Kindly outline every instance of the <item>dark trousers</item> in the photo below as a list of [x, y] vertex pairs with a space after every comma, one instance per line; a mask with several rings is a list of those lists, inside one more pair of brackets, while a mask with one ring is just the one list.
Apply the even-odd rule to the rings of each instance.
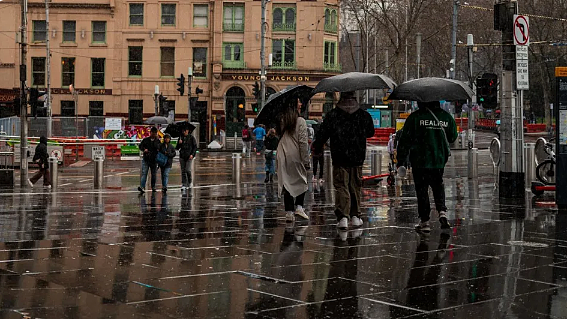
[[413, 167], [413, 175], [418, 203], [418, 212], [422, 222], [428, 221], [430, 219], [430, 215], [429, 186], [432, 189], [436, 208], [438, 212], [444, 211], [448, 210], [445, 204], [445, 195], [443, 179], [444, 169], [421, 168]]
[[313, 156], [313, 176], [315, 176], [317, 175], [318, 167], [318, 165], [320, 170], [319, 174], [319, 178], [323, 178], [324, 168], [324, 155], [319, 155], [321, 156]]
[[294, 197], [284, 188], [283, 188], [285, 212], [295, 211], [295, 206], [298, 205], [303, 206], [304, 203], [305, 193], [303, 193], [298, 196], [297, 196], [294, 201]]
[[362, 186], [362, 166], [350, 167], [342, 167], [333, 165], [333, 185], [335, 189], [335, 212], [336, 216], [339, 221], [344, 217], [348, 218], [354, 216], [359, 217], [360, 213], [361, 188]]
[[30, 178], [30, 180], [34, 185], [43, 175], [43, 185], [46, 186], [51, 185], [49, 178], [50, 179], [49, 169], [45, 168], [40, 168], [32, 178]]

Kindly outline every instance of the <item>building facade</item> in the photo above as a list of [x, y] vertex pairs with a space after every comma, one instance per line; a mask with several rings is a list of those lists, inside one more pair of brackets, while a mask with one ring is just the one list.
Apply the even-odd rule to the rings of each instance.
[[[46, 37], [51, 41], [51, 72], [52, 116], [94, 116], [123, 117], [130, 124], [142, 124], [144, 119], [155, 114], [155, 86], [166, 98], [170, 115], [179, 120], [188, 118], [188, 97], [178, 95], [176, 78], [192, 69], [191, 92], [194, 98], [197, 86], [202, 91], [191, 112], [192, 121], [201, 122], [202, 132], [201, 137], [208, 140], [213, 133], [225, 130], [229, 134], [240, 129], [250, 118], [255, 118], [253, 87], [259, 81], [261, 28], [261, 0], [225, 1], [92, 0], [86, 1], [52, 0], [50, 4], [49, 31], [46, 30], [44, 1], [29, 0], [27, 86], [42, 89], [46, 84]], [[267, 3], [266, 61], [272, 55], [271, 64], [267, 69], [267, 93], [273, 93], [291, 85], [303, 84], [314, 86], [322, 79], [340, 72], [338, 53], [338, 1], [292, 1], [274, 0]], [[20, 1], [4, 0], [0, 8], [3, 18], [0, 23], [0, 88], [10, 91], [19, 87], [19, 48], [16, 40], [20, 22]], [[310, 117], [322, 117], [325, 96], [317, 96], [310, 104]], [[79, 93], [76, 109], [69, 87], [71, 83]]]

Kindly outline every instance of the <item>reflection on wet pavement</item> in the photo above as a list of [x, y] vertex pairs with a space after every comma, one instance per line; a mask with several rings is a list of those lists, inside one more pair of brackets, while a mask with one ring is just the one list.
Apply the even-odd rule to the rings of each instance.
[[[567, 318], [567, 215], [547, 206], [540, 207], [528, 196], [525, 201], [498, 201], [490, 166], [482, 166], [478, 181], [467, 181], [465, 153], [455, 152], [449, 164], [446, 182], [448, 205], [454, 227], [450, 233], [442, 233], [436, 224], [429, 236], [420, 236], [412, 230], [417, 217], [413, 186], [409, 180], [400, 181], [396, 187], [378, 186], [364, 189], [364, 227], [344, 234], [337, 234], [333, 209], [334, 196], [329, 181], [311, 186], [305, 203], [312, 219], [307, 223], [287, 226], [275, 185], [263, 184], [263, 158], [243, 160], [244, 184], [237, 186], [230, 183], [231, 165], [228, 154], [201, 154], [196, 166], [196, 187], [187, 194], [174, 187], [166, 194], [161, 192], [138, 195], [134, 190], [138, 181], [138, 162], [107, 162], [106, 190], [93, 191], [90, 182], [79, 182], [91, 173], [92, 167], [63, 171], [60, 177], [69, 185], [56, 192], [36, 188], [32, 192], [6, 191], [0, 195], [0, 318]], [[180, 184], [179, 172], [173, 169], [170, 180], [173, 185]]]

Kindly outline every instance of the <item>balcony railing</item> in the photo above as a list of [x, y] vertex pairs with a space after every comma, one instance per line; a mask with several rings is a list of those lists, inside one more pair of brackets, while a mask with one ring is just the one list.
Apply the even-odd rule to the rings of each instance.
[[324, 28], [325, 32], [332, 33], [337, 33], [338, 29], [337, 25], [325, 24]]
[[331, 72], [341, 72], [342, 68], [340, 64], [338, 63], [324, 63], [324, 71]]
[[243, 22], [241, 23], [224, 23], [223, 26], [223, 31], [228, 32], [243, 32], [244, 30], [244, 24]]
[[223, 61], [223, 68], [226, 69], [242, 69], [246, 68], [246, 63], [243, 61]]
[[276, 32], [292, 32], [296, 30], [296, 24], [294, 23], [274, 23], [273, 26], [273, 31]]
[[297, 69], [297, 64], [295, 61], [291, 62], [283, 61], [273, 61], [271, 68], [274, 69]]

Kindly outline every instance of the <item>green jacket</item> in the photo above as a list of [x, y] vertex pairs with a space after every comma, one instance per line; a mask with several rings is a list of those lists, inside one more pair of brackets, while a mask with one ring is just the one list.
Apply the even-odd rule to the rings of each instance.
[[397, 149], [397, 155], [398, 163], [403, 164], [409, 155], [410, 162], [412, 167], [425, 168], [444, 168], [450, 154], [450, 147], [445, 139], [441, 130], [444, 129], [448, 142], [453, 143], [458, 137], [455, 119], [447, 112], [438, 107], [431, 109], [441, 123], [441, 126], [427, 108], [423, 107], [414, 112], [406, 119]]

